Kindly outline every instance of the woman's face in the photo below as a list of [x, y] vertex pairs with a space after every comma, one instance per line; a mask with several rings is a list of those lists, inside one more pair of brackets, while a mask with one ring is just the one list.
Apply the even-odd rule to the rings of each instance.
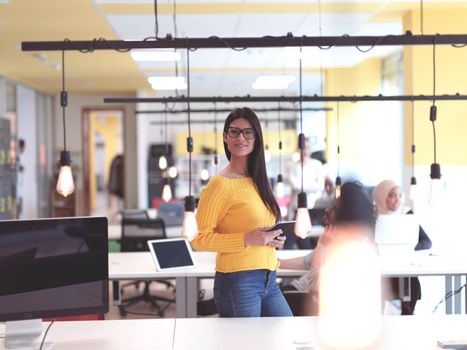
[[388, 195], [386, 199], [386, 205], [387, 209], [391, 211], [395, 211], [399, 209], [401, 202], [402, 195], [401, 190], [399, 186], [397, 186], [392, 188]]
[[224, 134], [224, 141], [227, 145], [228, 149], [231, 153], [231, 157], [243, 157], [247, 156], [252, 152], [254, 148], [255, 136], [255, 131], [252, 125], [247, 119], [240, 118], [231, 122], [228, 129]]

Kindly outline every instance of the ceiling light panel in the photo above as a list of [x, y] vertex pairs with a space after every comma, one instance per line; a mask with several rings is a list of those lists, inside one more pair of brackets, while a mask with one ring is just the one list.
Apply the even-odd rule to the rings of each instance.
[[[201, 15], [177, 15], [177, 37], [208, 37], [214, 35], [222, 37], [229, 37], [234, 35], [234, 30], [238, 15]], [[106, 17], [113, 29], [122, 40], [138, 40], [155, 35], [154, 22], [154, 15], [110, 15]], [[169, 15], [158, 15], [159, 29], [159, 36], [164, 37], [169, 33], [174, 36], [173, 18], [171, 14]]]

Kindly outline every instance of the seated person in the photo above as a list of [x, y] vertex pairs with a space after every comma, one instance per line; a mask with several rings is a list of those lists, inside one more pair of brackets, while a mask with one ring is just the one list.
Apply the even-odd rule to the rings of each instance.
[[[319, 239], [316, 249], [305, 256], [296, 258], [280, 260], [280, 268], [293, 269], [306, 269], [310, 271], [281, 289], [284, 291], [294, 291], [310, 292], [314, 297], [318, 291], [319, 270], [325, 258], [327, 247], [335, 240], [337, 236], [344, 233], [349, 234], [357, 234], [356, 239], [359, 238], [374, 240], [374, 229], [377, 215], [374, 206], [370, 201], [365, 193], [361, 184], [356, 182], [349, 182], [341, 186], [341, 195], [334, 203], [334, 205], [326, 210], [326, 215], [323, 221], [325, 227], [325, 231]], [[291, 309], [295, 311], [292, 304]]]
[[[410, 208], [403, 206], [403, 197], [400, 186], [395, 181], [389, 180], [383, 180], [373, 191], [373, 198], [379, 214], [392, 214], [396, 215], [413, 214], [413, 212]], [[401, 302], [401, 315], [412, 315], [417, 301], [421, 298], [421, 286], [418, 278], [410, 278], [411, 290], [411, 301]], [[432, 245], [432, 242], [421, 226], [419, 226], [419, 240], [414, 250], [421, 250], [430, 249]], [[392, 291], [391, 295], [398, 295], [399, 278], [392, 278], [388, 280]]]
[[331, 207], [334, 202], [335, 198], [335, 187], [333, 181], [328, 177], [325, 178], [325, 183], [324, 190], [320, 198], [318, 198], [315, 202], [314, 208], [318, 209], [321, 208], [326, 208]]

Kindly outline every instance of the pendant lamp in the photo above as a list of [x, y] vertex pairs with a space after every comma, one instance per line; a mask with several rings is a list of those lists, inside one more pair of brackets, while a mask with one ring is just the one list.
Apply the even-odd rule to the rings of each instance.
[[64, 50], [62, 50], [62, 89], [60, 97], [60, 100], [62, 108], [63, 130], [64, 149], [60, 153], [60, 162], [59, 160], [60, 170], [56, 187], [57, 192], [63, 196], [66, 197], [74, 192], [75, 187], [74, 182], [71, 166], [71, 160], [70, 153], [66, 147], [66, 110], [68, 98], [67, 93], [65, 89], [65, 59]]

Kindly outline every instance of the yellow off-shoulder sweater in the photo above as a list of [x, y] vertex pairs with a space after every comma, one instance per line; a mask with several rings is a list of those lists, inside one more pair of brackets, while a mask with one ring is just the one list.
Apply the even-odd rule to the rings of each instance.
[[199, 234], [197, 238], [192, 241], [192, 245], [196, 250], [200, 250], [217, 252], [216, 263], [216, 271], [223, 273], [259, 269], [275, 270], [279, 265], [274, 248], [266, 246], [244, 246], [244, 235], [259, 227], [268, 227], [274, 224], [275, 218], [262, 201], [251, 177], [239, 178], [229, 178], [221, 176], [214, 176], [209, 182], [206, 188], [202, 191], [197, 212], [197, 219]]

